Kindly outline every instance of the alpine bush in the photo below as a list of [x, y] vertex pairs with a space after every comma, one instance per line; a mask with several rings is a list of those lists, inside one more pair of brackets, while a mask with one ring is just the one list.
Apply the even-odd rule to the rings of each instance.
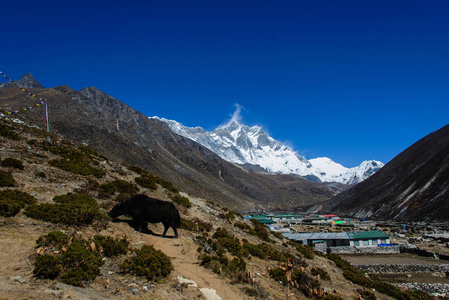
[[12, 187], [15, 185], [15, 181], [12, 175], [11, 176], [8, 172], [1, 170], [0, 171], [0, 187]]
[[202, 221], [198, 218], [194, 218], [192, 221], [187, 219], [181, 218], [181, 222], [180, 229], [183, 229], [197, 233], [204, 232], [209, 232], [212, 228], [212, 224]]
[[71, 193], [64, 195], [56, 196], [52, 199], [58, 203], [54, 204], [48, 203], [38, 204], [34, 204], [27, 207], [24, 212], [29, 217], [58, 224], [63, 224], [73, 226], [89, 225], [96, 221], [101, 221], [108, 218], [105, 214], [100, 213], [98, 204], [95, 199], [85, 194]]
[[71, 237], [67, 235], [60, 231], [53, 231], [46, 234], [48, 235], [40, 236], [36, 241], [36, 243], [38, 247], [52, 247], [59, 251], [65, 246], [67, 245]]
[[156, 250], [153, 246], [149, 245], [143, 245], [141, 249], [135, 251], [135, 255], [130, 258], [125, 260], [120, 266], [120, 267], [123, 272], [146, 277], [150, 281], [159, 281], [169, 275], [173, 269], [173, 266], [169, 257], [159, 250]]
[[12, 202], [6, 201], [0, 201], [0, 216], [9, 217], [10, 217], [14, 216], [20, 212], [21, 208], [22, 208], [20, 204]]
[[36, 277], [46, 279], [54, 279], [58, 278], [69, 285], [81, 286], [83, 281], [92, 280], [98, 276], [100, 267], [103, 263], [98, 251], [92, 249], [88, 242], [80, 238], [71, 238], [67, 235], [58, 231], [53, 231], [47, 235], [39, 237], [36, 242], [38, 246], [59, 250], [52, 253], [54, 254], [48, 254], [37, 257], [34, 263], [34, 268], [33, 272]]
[[135, 178], [135, 182], [139, 185], [145, 188], [148, 188], [153, 190], [157, 190], [157, 185], [155, 181], [152, 177], [146, 176], [142, 176]]
[[102, 256], [108, 257], [126, 254], [128, 250], [128, 242], [126, 237], [119, 239], [106, 236], [95, 236], [90, 240], [86, 240], [75, 235], [71, 237], [59, 231], [53, 231], [48, 234], [40, 237], [36, 241], [37, 246], [50, 249], [52, 254], [38, 255], [34, 263], [34, 268], [33, 272], [36, 277], [47, 279], [57, 279], [74, 286], [82, 286], [83, 282], [94, 280], [100, 273], [100, 268], [103, 263]]
[[66, 272], [61, 277], [62, 281], [67, 284], [78, 286], [80, 286], [83, 281], [94, 280], [99, 275], [101, 267], [103, 263], [102, 259], [96, 250], [92, 250], [89, 244], [83, 240], [74, 240], [67, 249], [67, 251], [62, 253], [62, 259]]
[[91, 166], [86, 162], [74, 160], [64, 159], [53, 159], [48, 162], [50, 165], [61, 169], [69, 172], [85, 176], [89, 175], [93, 175], [94, 177], [99, 178], [103, 177], [105, 175], [105, 171], [101, 169], [94, 167]]
[[10, 167], [16, 169], [23, 170], [24, 168], [23, 163], [19, 160], [15, 158], [9, 157], [2, 160], [1, 165], [3, 167]]
[[43, 255], [41, 256], [37, 256], [34, 264], [34, 268], [33, 273], [36, 277], [44, 279], [54, 279], [58, 277], [62, 271], [63, 267], [61, 257], [52, 255]]
[[148, 174], [150, 173], [146, 170], [140, 167], [132, 165], [129, 165], [125, 164], [126, 167], [130, 170], [140, 175]]
[[100, 185], [99, 189], [99, 193], [102, 197], [106, 197], [114, 195], [116, 193], [122, 193], [130, 195], [133, 195], [139, 192], [139, 188], [134, 184], [124, 180], [115, 180], [110, 182]]
[[321, 279], [326, 280], [331, 280], [330, 276], [329, 276], [328, 272], [321, 268], [317, 268], [312, 268], [311, 273], [313, 276], [317, 276], [319, 275]]
[[179, 205], [183, 206], [187, 208], [190, 208], [192, 205], [190, 201], [187, 197], [184, 197], [178, 194], [174, 194], [176, 195], [171, 196], [171, 199], [176, 203]]
[[113, 238], [109, 236], [105, 236], [95, 235], [92, 241], [96, 244], [94, 245], [100, 246], [105, 257], [110, 257], [128, 254], [129, 246], [129, 242], [126, 237], [120, 238], [122, 239], [117, 238]]
[[36, 202], [36, 198], [25, 192], [18, 190], [10, 189], [0, 191], [0, 216], [11, 217], [15, 215], [20, 212], [20, 210], [28, 205], [32, 205]]
[[18, 134], [13, 130], [11, 126], [7, 125], [2, 122], [1, 124], [0, 122], [0, 136], [2, 136], [8, 138], [12, 140], [20, 140], [20, 138]]

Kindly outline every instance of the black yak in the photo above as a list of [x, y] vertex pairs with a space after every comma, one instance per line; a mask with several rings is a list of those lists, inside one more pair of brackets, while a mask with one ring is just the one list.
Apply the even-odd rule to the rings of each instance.
[[115, 218], [126, 214], [132, 217], [137, 231], [142, 232], [142, 229], [147, 229], [147, 222], [154, 223], [162, 222], [165, 228], [162, 237], [164, 237], [170, 226], [173, 230], [176, 238], [178, 237], [177, 229], [180, 225], [180, 215], [173, 203], [165, 201], [154, 199], [142, 194], [131, 196], [126, 202], [116, 204], [108, 214], [110, 217]]

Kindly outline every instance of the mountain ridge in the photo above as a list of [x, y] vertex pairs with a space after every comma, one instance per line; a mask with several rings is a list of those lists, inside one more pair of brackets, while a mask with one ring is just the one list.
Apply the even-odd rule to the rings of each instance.
[[331, 205], [326, 210], [357, 217], [383, 219], [392, 219], [402, 221], [410, 221], [449, 220], [447, 212], [449, 208], [449, 162], [449, 124], [440, 129], [427, 135], [409, 147], [394, 158], [378, 172], [368, 179], [332, 198]]
[[287, 146], [272, 138], [259, 126], [250, 127], [239, 123], [238, 121], [233, 119], [225, 125], [220, 126], [209, 132], [200, 127], [188, 127], [174, 120], [170, 120], [163, 118], [156, 117], [151, 117], [160, 120], [168, 124], [173, 131], [179, 134], [195, 141], [201, 144], [217, 154], [225, 160], [242, 165], [258, 166], [270, 173], [293, 174], [303, 177], [316, 182], [335, 182], [349, 184], [356, 184], [364, 180], [373, 174], [384, 165], [382, 162], [371, 160], [362, 162], [359, 166], [352, 168], [347, 168], [337, 163], [326, 157], [307, 160], [291, 149]]
[[[134, 165], [143, 166], [152, 173], [175, 184], [196, 197], [206, 198], [236, 210], [287, 209], [305, 207], [314, 204], [327, 202], [336, 192], [332, 189], [323, 185], [313, 183], [298, 177], [286, 184], [272, 177], [249, 171], [237, 165], [225, 161], [205, 147], [191, 140], [176, 134], [163, 122], [151, 119], [111, 96], [95, 88], [90, 87], [77, 91], [66, 85], [35, 91], [38, 96], [47, 99], [49, 116], [50, 131], [60, 134], [71, 140], [87, 145], [101, 153], [107, 153], [109, 157]], [[12, 107], [18, 107], [22, 101], [30, 101], [17, 87], [5, 87], [0, 89], [0, 109], [8, 110]], [[14, 115], [28, 124], [45, 128], [45, 118], [38, 108]]]

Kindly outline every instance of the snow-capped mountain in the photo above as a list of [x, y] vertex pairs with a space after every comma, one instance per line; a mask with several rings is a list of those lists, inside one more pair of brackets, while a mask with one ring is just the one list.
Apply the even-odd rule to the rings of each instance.
[[221, 126], [210, 132], [205, 131], [202, 127], [187, 127], [176, 121], [156, 117], [152, 117], [167, 123], [174, 132], [180, 135], [198, 142], [224, 159], [231, 162], [242, 165], [246, 164], [257, 165], [268, 172], [286, 174], [293, 174], [305, 177], [314, 181], [331, 182], [337, 182], [349, 184], [355, 184], [367, 178], [383, 166], [383, 163], [376, 161], [365, 161], [360, 166], [349, 169], [337, 163], [326, 157], [307, 160], [285, 145], [271, 138], [261, 127], [257, 126], [250, 127], [239, 123], [235, 120], [231, 120], [228, 124]]

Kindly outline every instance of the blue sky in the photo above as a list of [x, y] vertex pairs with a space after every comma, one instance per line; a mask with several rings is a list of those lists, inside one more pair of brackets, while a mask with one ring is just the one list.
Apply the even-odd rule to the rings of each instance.
[[0, 71], [17, 80], [25, 73], [32, 73], [46, 88], [66, 84], [77, 90], [93, 85], [147, 115], [177, 120], [187, 126], [200, 126], [210, 131], [230, 118], [238, 105], [242, 107], [241, 114], [242, 122], [248, 125], [261, 125], [272, 137], [289, 145], [307, 158], [326, 156], [347, 167], [356, 166], [364, 160], [373, 159], [387, 162], [419, 139], [449, 123], [449, 1], [425, 1], [301, 0], [291, 1], [237, 0], [84, 1], [17, 1], [2, 3], [0, 13], [3, 27], [0, 37]]

